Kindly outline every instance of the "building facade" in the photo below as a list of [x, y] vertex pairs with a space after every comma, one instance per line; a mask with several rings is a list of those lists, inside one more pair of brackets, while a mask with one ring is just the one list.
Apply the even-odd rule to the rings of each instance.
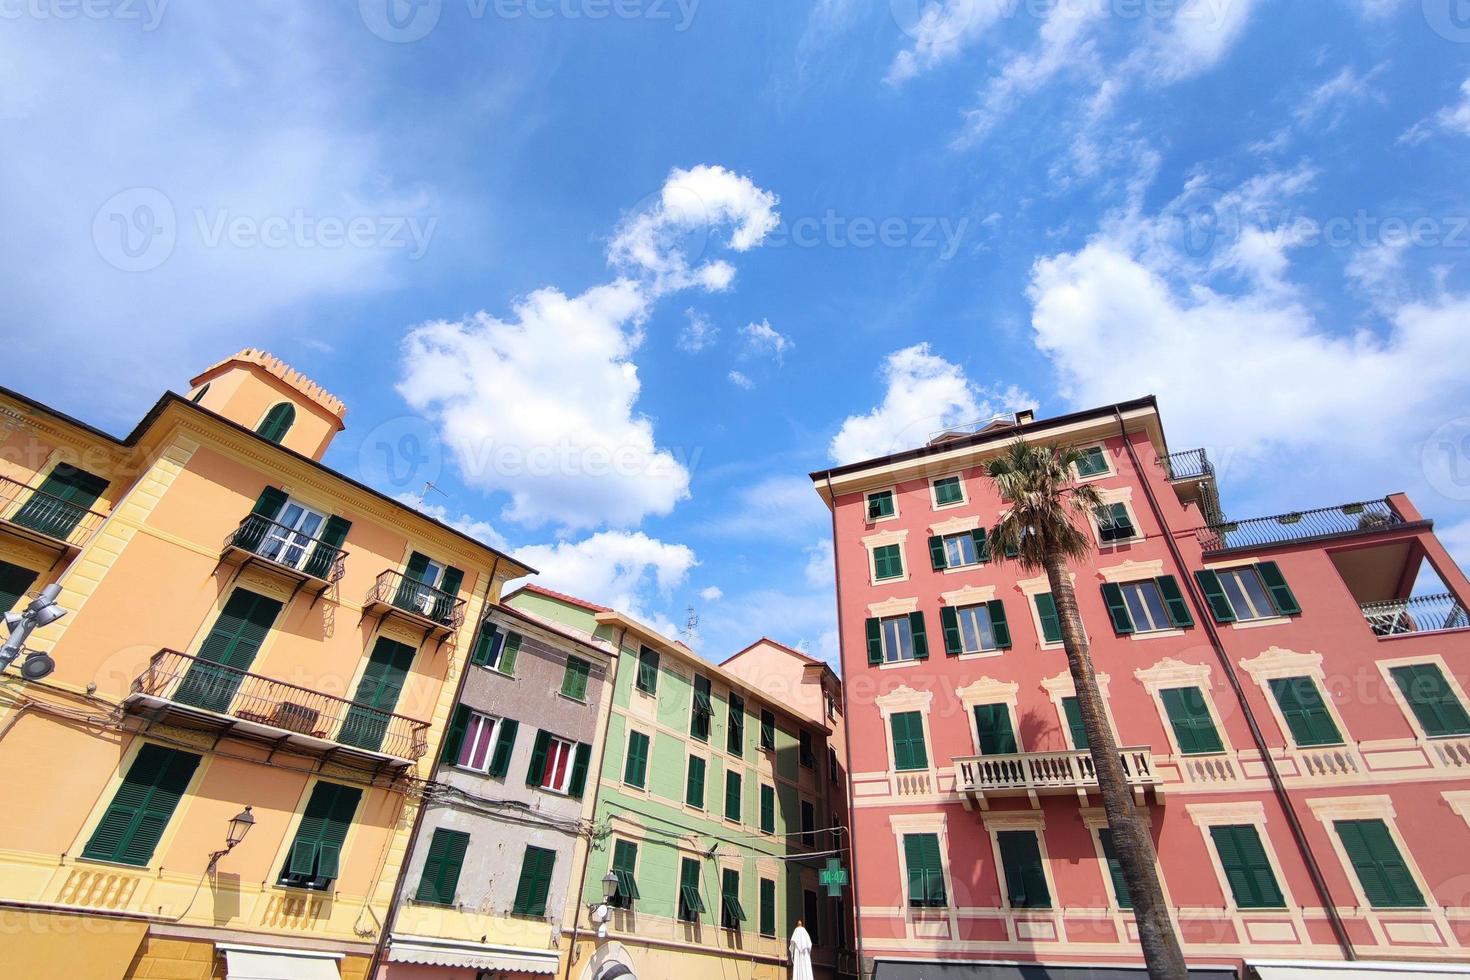
[[[835, 821], [826, 800], [828, 726], [765, 696], [733, 675], [623, 613], [529, 585], [506, 597], [506, 605], [563, 625], [569, 631], [608, 642], [618, 653], [594, 818], [600, 834], [587, 861], [580, 892], [570, 897], [565, 919], [568, 980], [721, 976], [749, 980], [772, 980], [787, 977], [787, 942], [797, 920], [804, 920], [817, 947], [813, 958], [820, 978], [835, 976], [837, 925], [818, 872], [833, 846]], [[617, 883], [603, 936], [589, 914], [610, 874]]]
[[1210, 462], [1201, 451], [1171, 454], [1152, 398], [1043, 421], [1023, 414], [904, 453], [812, 474], [815, 488], [834, 511], [836, 571], [847, 710], [861, 946], [866, 971], [886, 980], [932, 975], [1001, 977], [1041, 962], [1060, 977], [1087, 964], [1142, 969], [1136, 931], [1109, 840], [1046, 576], [992, 557], [985, 536], [1003, 508], [983, 465], [1018, 436], [1084, 451], [1075, 479], [1097, 488], [1104, 505], [1089, 521], [1096, 553], [1072, 569], [1083, 624], [1135, 798], [1152, 822], [1164, 890], [1192, 968], [1229, 975], [1250, 964], [1265, 978], [1284, 961], [1309, 961], [1302, 970], [1346, 960], [1466, 962], [1470, 932], [1470, 706], [1462, 683], [1470, 669], [1470, 584], [1411, 502], [1401, 495], [1254, 520], [1224, 520]]
[[28, 791], [9, 794], [0, 875], [8, 970], [18, 976], [179, 977], [282, 975], [312, 979], [363, 976], [379, 938], [415, 818], [417, 793], [448, 722], [472, 624], [496, 601], [503, 583], [531, 571], [507, 557], [322, 465], [321, 458], [346, 415], [343, 403], [268, 354], [247, 349], [196, 377], [189, 396], [166, 394], [128, 436], [117, 438], [10, 391], [0, 392], [0, 603], [17, 608], [47, 583], [59, 583], [66, 617], [33, 633], [29, 646], [54, 657], [57, 670], [41, 681], [23, 682], [13, 670], [0, 683], [0, 779]]
[[468, 669], [423, 807], [424, 814], [398, 896], [383, 976], [392, 980], [473, 980], [485, 970], [509, 980], [557, 974], [563, 921], [572, 884], [580, 882], [592, 826], [593, 805], [599, 779], [613, 657], [610, 645], [574, 636], [548, 622], [510, 607], [495, 607], [481, 624], [471, 649]]

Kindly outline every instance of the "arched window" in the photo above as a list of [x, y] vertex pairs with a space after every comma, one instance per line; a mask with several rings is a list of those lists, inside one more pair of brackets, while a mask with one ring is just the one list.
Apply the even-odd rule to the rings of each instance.
[[272, 407], [266, 414], [256, 431], [260, 435], [274, 443], [280, 444], [294, 421], [296, 413], [294, 407], [289, 403], [283, 402]]
[[190, 398], [191, 403], [198, 404], [206, 394], [208, 392], [211, 383], [207, 382]]

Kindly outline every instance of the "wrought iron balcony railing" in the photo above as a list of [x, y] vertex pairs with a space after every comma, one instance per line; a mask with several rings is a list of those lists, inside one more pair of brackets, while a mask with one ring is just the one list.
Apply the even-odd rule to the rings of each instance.
[[284, 682], [277, 681], [171, 650], [161, 650], [151, 658], [147, 671], [133, 682], [131, 699], [167, 703], [277, 730], [285, 737], [293, 734], [403, 760], [416, 760], [426, 753], [428, 723]]
[[103, 515], [15, 480], [0, 476], [0, 518], [7, 523], [27, 530], [74, 548], [82, 548], [105, 519]]
[[1206, 552], [1224, 551], [1355, 534], [1402, 525], [1406, 522], [1393, 508], [1386, 498], [1269, 517], [1219, 523], [1196, 529], [1197, 538]]
[[387, 570], [378, 576], [365, 601], [366, 607], [383, 606], [405, 612], [418, 619], [426, 620], [440, 627], [456, 630], [464, 623], [466, 601], [440, 589], [415, 581], [399, 571]]
[[[1034, 793], [1039, 794], [1067, 792], [1097, 787], [1097, 778], [1091, 754], [1086, 750], [1069, 750], [1058, 752], [1041, 752], [959, 758], [954, 760], [956, 790], [973, 798]], [[1129, 785], [1139, 788], [1157, 785], [1160, 781], [1154, 770], [1152, 751], [1149, 747], [1129, 747], [1118, 750]]]
[[1172, 454], [1161, 459], [1160, 464], [1171, 481], [1179, 481], [1214, 478], [1215, 473], [1214, 468], [1204, 449], [1196, 449]]
[[250, 514], [225, 537], [224, 550], [238, 549], [263, 559], [283, 569], [329, 584], [339, 581], [344, 574], [347, 551], [258, 514]]
[[1455, 595], [1446, 593], [1411, 597], [1406, 599], [1362, 604], [1360, 608], [1371, 629], [1379, 637], [1450, 630], [1470, 629], [1470, 614]]

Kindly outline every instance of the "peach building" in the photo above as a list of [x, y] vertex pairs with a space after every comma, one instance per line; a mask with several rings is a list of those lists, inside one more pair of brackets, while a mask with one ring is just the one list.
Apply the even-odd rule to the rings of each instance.
[[1003, 507], [983, 467], [1015, 437], [1077, 447], [1085, 454], [1075, 478], [1097, 488], [1105, 505], [1089, 520], [1096, 552], [1072, 568], [1081, 614], [1136, 801], [1152, 820], [1163, 886], [1190, 964], [1203, 977], [1295, 978], [1470, 973], [1470, 699], [1470, 583], [1434, 534], [1433, 524], [1402, 494], [1247, 520], [1223, 517], [1213, 468], [1203, 451], [1171, 453], [1154, 398], [1042, 420], [1023, 413], [968, 431], [946, 433], [920, 449], [814, 473], [814, 487], [832, 509], [857, 873], [855, 895], [864, 975], [886, 980], [1024, 976], [1144, 975], [1130, 904], [1112, 853], [1047, 578], [992, 559], [986, 533]]
[[266, 353], [246, 349], [193, 380], [189, 396], [166, 393], [127, 436], [116, 437], [8, 390], [0, 390], [0, 605], [17, 609], [48, 583], [59, 583], [66, 617], [35, 632], [28, 646], [55, 657], [56, 673], [30, 683], [11, 670], [0, 681], [0, 778], [8, 788], [0, 867], [0, 906], [7, 975], [99, 978], [362, 977], [379, 942], [417, 811], [417, 792], [448, 722], [472, 631], [508, 581], [531, 571], [479, 542], [326, 467], [320, 460], [346, 415], [342, 402]]

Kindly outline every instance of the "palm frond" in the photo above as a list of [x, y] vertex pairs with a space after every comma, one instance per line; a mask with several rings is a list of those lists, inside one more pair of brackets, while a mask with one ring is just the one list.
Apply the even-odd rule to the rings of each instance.
[[1043, 570], [1048, 555], [1060, 554], [1070, 560], [1083, 560], [1092, 554], [1094, 545], [1086, 517], [1103, 505], [1094, 486], [1076, 483], [1075, 466], [1083, 458], [1077, 450], [1018, 439], [987, 465], [987, 473], [1008, 509], [989, 530], [992, 558], [999, 563], [1012, 559], [1029, 571]]

